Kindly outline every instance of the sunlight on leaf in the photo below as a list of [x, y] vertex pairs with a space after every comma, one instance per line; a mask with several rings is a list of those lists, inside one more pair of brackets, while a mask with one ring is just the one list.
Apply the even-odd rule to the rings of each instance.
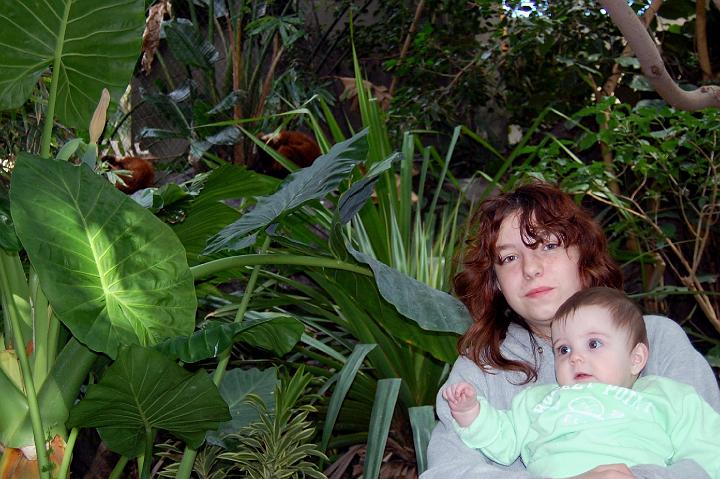
[[12, 214], [18, 234], [39, 276], [44, 291], [58, 316], [79, 340], [94, 350], [103, 352], [114, 358], [121, 344], [152, 345], [167, 337], [191, 334], [194, 328], [196, 301], [192, 276], [188, 267], [184, 248], [168, 226], [86, 167], [20, 154], [12, 177], [11, 192]]

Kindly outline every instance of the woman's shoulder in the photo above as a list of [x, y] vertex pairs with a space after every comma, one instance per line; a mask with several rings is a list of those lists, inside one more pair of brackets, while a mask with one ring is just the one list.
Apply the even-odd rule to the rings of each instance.
[[687, 341], [687, 336], [681, 326], [671, 319], [665, 316], [657, 315], [644, 315], [644, 318], [649, 342], [652, 344], [659, 342], [672, 344], [676, 341], [681, 340]]
[[720, 411], [720, 393], [715, 376], [707, 361], [693, 346], [681, 326], [667, 317], [654, 315], [645, 316], [650, 350], [650, 356], [642, 375], [646, 376], [653, 375], [663, 376], [688, 385], [695, 389], [716, 411]]

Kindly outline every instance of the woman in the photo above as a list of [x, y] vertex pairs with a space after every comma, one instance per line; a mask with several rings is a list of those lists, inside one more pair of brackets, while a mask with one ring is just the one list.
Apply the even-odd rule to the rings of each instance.
[[[455, 290], [472, 315], [474, 322], [458, 343], [460, 355], [449, 375], [448, 383], [468, 382], [496, 408], [509, 409], [514, 396], [529, 385], [555, 382], [552, 347], [549, 342], [550, 320], [560, 305], [578, 290], [593, 286], [622, 287], [622, 275], [609, 254], [605, 237], [598, 224], [567, 195], [556, 187], [545, 183], [534, 183], [487, 200], [481, 206], [475, 218], [477, 234], [465, 255], [465, 269], [455, 277]], [[680, 327], [668, 318], [657, 316], [645, 316], [652, 356], [643, 373], [662, 375], [691, 385], [715, 409], [720, 411], [720, 392], [709, 365], [693, 347]], [[519, 460], [507, 467], [492, 463], [479, 452], [464, 446], [453, 429], [451, 415], [446, 402], [438, 395], [436, 410], [440, 420], [432, 435], [428, 450], [428, 468], [421, 479], [448, 479], [471, 478], [485, 479], [532, 478]], [[708, 474], [693, 461], [682, 461], [668, 467], [611, 465], [598, 467], [577, 477], [586, 479], [641, 478], [709, 478]]]

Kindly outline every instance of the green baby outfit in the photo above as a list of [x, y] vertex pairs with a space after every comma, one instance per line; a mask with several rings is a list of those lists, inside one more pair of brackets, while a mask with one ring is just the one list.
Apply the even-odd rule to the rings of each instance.
[[683, 459], [693, 459], [714, 479], [720, 479], [720, 416], [689, 386], [660, 376], [648, 376], [638, 379], [632, 389], [598, 383], [582, 383], [566, 386], [548, 384], [527, 388], [515, 397], [509, 410], [496, 410], [480, 396], [480, 415], [470, 426], [463, 428], [455, 424], [456, 430], [467, 446], [478, 449], [495, 462], [505, 465], [512, 464], [520, 455], [529, 472], [540, 477], [560, 478], [577, 475], [600, 465], [622, 463], [630, 467], [640, 464], [668, 465]]

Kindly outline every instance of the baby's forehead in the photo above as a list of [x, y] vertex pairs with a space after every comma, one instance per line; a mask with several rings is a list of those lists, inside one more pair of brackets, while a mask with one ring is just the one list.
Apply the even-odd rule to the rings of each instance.
[[579, 305], [567, 314], [563, 316], [554, 318], [551, 324], [551, 330], [553, 333], [560, 332], [581, 333], [585, 330], [606, 330], [609, 332], [618, 330], [612, 313], [608, 307], [600, 305]]

